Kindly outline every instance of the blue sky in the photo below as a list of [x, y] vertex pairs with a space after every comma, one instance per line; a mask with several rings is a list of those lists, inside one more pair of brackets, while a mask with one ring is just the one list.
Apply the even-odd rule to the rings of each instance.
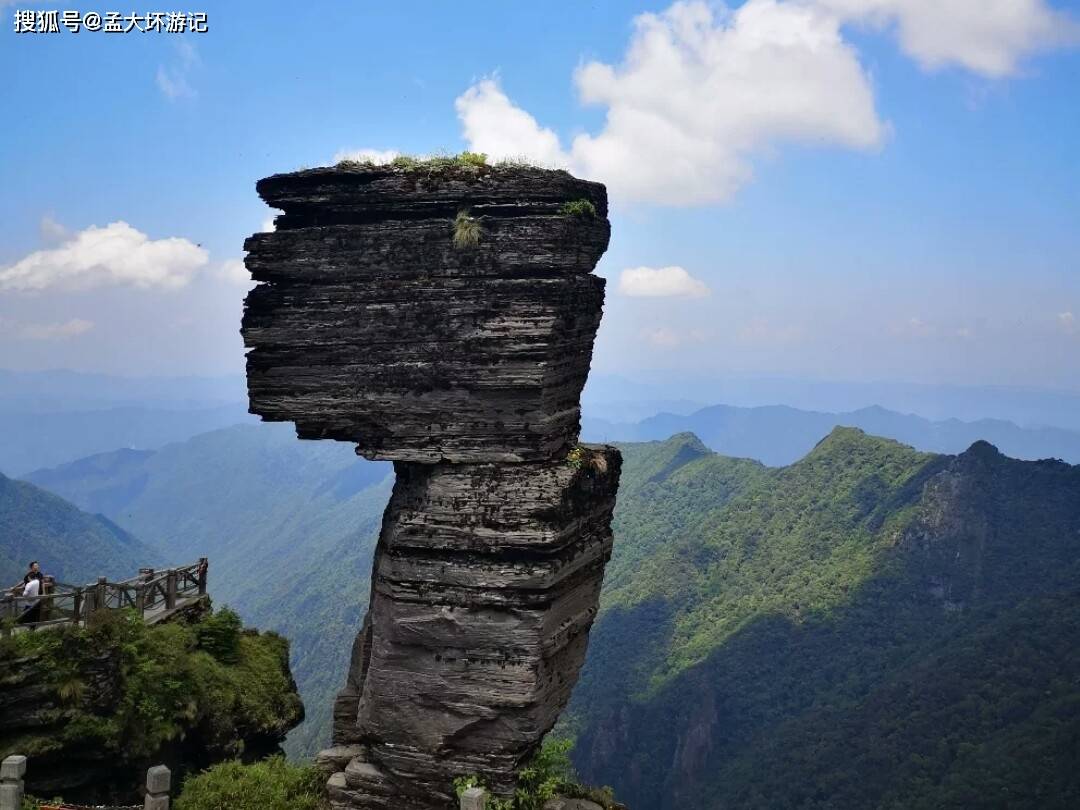
[[362, 150], [519, 152], [607, 182], [612, 194], [613, 243], [600, 268], [610, 287], [593, 367], [607, 372], [669, 371], [674, 375], [781, 374], [812, 378], [1024, 385], [1080, 389], [1080, 136], [1080, 4], [1037, 0], [751, 0], [745, 4], [549, 3], [248, 3], [235, 1], [183, 9], [208, 13], [209, 34], [14, 34], [15, 9], [133, 10], [115, 7], [0, 2], [0, 148], [0, 367], [171, 374], [232, 372], [243, 368], [238, 323], [245, 282], [239, 265], [243, 240], [272, 214], [253, 193], [256, 179], [275, 172], [331, 163], [339, 154]]

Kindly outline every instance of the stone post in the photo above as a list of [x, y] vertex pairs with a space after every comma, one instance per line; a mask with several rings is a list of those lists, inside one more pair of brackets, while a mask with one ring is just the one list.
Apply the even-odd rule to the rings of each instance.
[[104, 610], [107, 606], [107, 579], [104, 577], [99, 577], [96, 583], [94, 601], [94, 611]]
[[144, 803], [144, 810], [169, 810], [170, 804], [169, 794], [171, 783], [171, 772], [165, 765], [150, 767], [147, 772], [146, 785], [147, 791]]
[[464, 791], [460, 797], [460, 810], [486, 810], [487, 802], [487, 794], [484, 789], [477, 787], [473, 787]]
[[22, 810], [24, 791], [23, 779], [26, 769], [26, 756], [12, 755], [4, 759], [0, 766], [0, 810]]

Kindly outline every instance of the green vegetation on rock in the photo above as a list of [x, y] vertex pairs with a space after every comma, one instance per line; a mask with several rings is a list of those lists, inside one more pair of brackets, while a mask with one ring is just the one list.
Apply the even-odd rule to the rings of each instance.
[[[518, 785], [512, 797], [490, 797], [488, 804], [490, 810], [542, 810], [548, 801], [557, 797], [586, 799], [596, 803], [606, 810], [613, 810], [616, 806], [611, 788], [592, 788], [583, 786], [578, 783], [569, 754], [573, 747], [572, 739], [548, 737], [524, 767], [517, 772]], [[454, 786], [458, 796], [471, 787], [484, 787], [483, 780], [474, 775], [455, 778]]]
[[96, 614], [86, 629], [70, 626], [11, 636], [0, 643], [0, 692], [4, 693], [5, 721], [0, 728], [0, 757], [17, 752], [29, 756], [34, 767], [31, 773], [47, 795], [55, 790], [68, 796], [67, 788], [104, 788], [115, 779], [119, 787], [129, 772], [160, 756], [167, 748], [179, 746], [187, 763], [198, 768], [226, 758], [270, 753], [303, 718], [303, 708], [288, 668], [288, 642], [277, 634], [240, 631], [237, 617], [226, 610], [191, 624], [175, 622], [149, 627], [132, 611], [108, 611]]
[[571, 216], [588, 217], [593, 218], [597, 217], [597, 211], [594, 204], [590, 201], [586, 199], [581, 199], [568, 202], [562, 205], [560, 209], [560, 214]]
[[218, 764], [199, 774], [190, 776], [185, 781], [175, 804], [176, 810], [303, 810], [325, 810], [329, 807], [325, 793], [325, 776], [312, 766], [301, 766], [288, 763], [281, 757], [273, 757], [250, 765], [235, 761]]
[[455, 155], [436, 155], [420, 157], [408, 155], [397, 155], [388, 162], [381, 164], [369, 159], [345, 158], [336, 164], [337, 168], [345, 169], [362, 170], [388, 167], [409, 172], [423, 172], [435, 174], [456, 169], [476, 170], [488, 167], [487, 154], [465, 151]]

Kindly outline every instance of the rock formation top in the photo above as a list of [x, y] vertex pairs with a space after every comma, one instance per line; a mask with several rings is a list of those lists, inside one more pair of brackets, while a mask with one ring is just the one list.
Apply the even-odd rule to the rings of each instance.
[[550, 459], [571, 449], [579, 431], [579, 399], [587, 374], [603, 299], [604, 280], [591, 273], [610, 239], [605, 187], [562, 172], [525, 167], [489, 167], [445, 161], [406, 167], [345, 166], [274, 175], [257, 183], [264, 201], [280, 210], [275, 231], [248, 238], [246, 265], [259, 285], [248, 297], [242, 331], [248, 353], [248, 379], [251, 410], [269, 421], [294, 421], [299, 437], [350, 440], [367, 458], [419, 462], [519, 462]]
[[579, 199], [591, 202], [601, 222], [608, 217], [605, 186], [576, 178], [564, 171], [522, 166], [495, 166], [462, 164], [451, 159], [441, 162], [437, 159], [431, 162], [417, 162], [413, 168], [351, 164], [272, 175], [256, 183], [259, 195], [270, 206], [285, 211], [275, 224], [278, 230], [317, 225], [365, 223], [380, 219], [429, 218], [455, 217], [462, 204], [471, 206], [478, 213], [507, 217], [558, 215], [565, 204]]

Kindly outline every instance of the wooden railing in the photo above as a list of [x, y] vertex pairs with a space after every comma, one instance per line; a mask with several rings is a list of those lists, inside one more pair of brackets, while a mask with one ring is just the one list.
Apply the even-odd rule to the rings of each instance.
[[133, 609], [147, 620], [156, 619], [207, 594], [208, 559], [202, 558], [197, 562], [187, 566], [159, 571], [149, 568], [140, 569], [138, 576], [119, 582], [111, 582], [102, 576], [94, 583], [83, 586], [73, 586], [46, 578], [44, 594], [36, 597], [22, 597], [23, 585], [17, 585], [0, 596], [0, 628], [6, 636], [15, 627], [34, 627], [83, 622], [93, 613], [99, 610]]

